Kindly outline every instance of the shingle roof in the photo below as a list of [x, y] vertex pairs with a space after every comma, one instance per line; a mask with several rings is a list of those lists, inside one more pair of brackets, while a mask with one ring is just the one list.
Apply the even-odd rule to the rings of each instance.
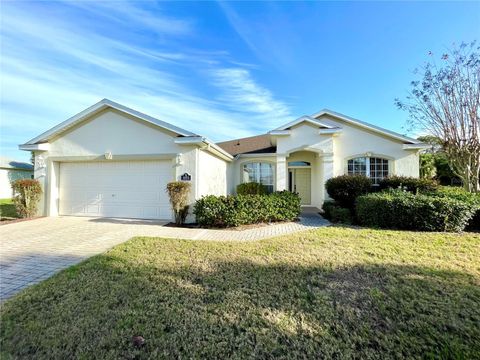
[[28, 163], [16, 161], [2, 156], [1, 158], [0, 156], [0, 168], [8, 169], [12, 169], [27, 170], [33, 171], [33, 165]]
[[243, 138], [217, 143], [217, 145], [229, 153], [234, 156], [239, 154], [254, 153], [272, 153], [276, 152], [276, 147], [272, 145], [269, 133], [261, 135]]

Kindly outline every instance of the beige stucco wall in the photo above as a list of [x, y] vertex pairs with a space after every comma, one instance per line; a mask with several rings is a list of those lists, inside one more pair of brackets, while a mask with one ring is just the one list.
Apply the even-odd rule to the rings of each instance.
[[[74, 127], [51, 141], [49, 151], [36, 152], [35, 171], [34, 175], [42, 184], [44, 191], [39, 208], [39, 215], [45, 215], [54, 216], [58, 214], [58, 164], [62, 161], [95, 161], [144, 160], [151, 160], [162, 159], [171, 161], [172, 171], [172, 180], [180, 180], [181, 174], [188, 172], [192, 177], [192, 183], [190, 199], [192, 205], [197, 196], [197, 187], [198, 169], [197, 165], [198, 149], [196, 145], [179, 145], [174, 142], [176, 134], [161, 129], [114, 110], [109, 109], [99, 113], [78, 126]], [[108, 152], [112, 153], [112, 160], [106, 160], [104, 155]]]
[[200, 175], [198, 179], [198, 187], [197, 198], [207, 195], [227, 195], [227, 162], [203, 150], [198, 150], [198, 167], [200, 170]]

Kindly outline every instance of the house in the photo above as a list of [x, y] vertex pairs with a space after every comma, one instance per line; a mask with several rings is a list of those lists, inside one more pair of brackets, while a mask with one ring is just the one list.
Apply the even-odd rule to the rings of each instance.
[[11, 183], [12, 182], [18, 179], [29, 179], [33, 178], [34, 170], [33, 165], [28, 163], [17, 161], [1, 156], [0, 159], [0, 199], [5, 199], [12, 198], [13, 193]]
[[298, 192], [303, 205], [321, 207], [326, 196], [324, 184], [329, 177], [344, 174], [366, 174], [375, 184], [385, 176], [394, 174], [418, 177], [419, 173], [419, 151], [425, 146], [416, 140], [332, 111], [324, 110], [310, 116], [304, 116], [262, 135], [218, 143], [214, 143], [204, 137], [154, 118], [109, 100], [105, 99], [20, 146], [20, 150], [33, 151], [35, 155], [35, 176], [45, 189], [39, 212], [47, 216], [66, 215], [157, 219], [170, 219], [172, 215], [165, 187], [169, 181], [182, 180], [191, 182], [190, 203], [205, 195], [224, 195], [234, 193], [237, 185], [243, 182], [254, 181], [263, 183], [270, 191], [287, 190]]

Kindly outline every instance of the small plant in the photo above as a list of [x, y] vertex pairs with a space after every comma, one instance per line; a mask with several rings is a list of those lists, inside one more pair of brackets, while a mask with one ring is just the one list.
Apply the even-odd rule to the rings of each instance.
[[325, 201], [322, 207], [323, 211], [324, 211], [323, 216], [327, 219], [334, 223], [348, 224], [349, 225], [353, 223], [353, 218], [351, 209], [346, 208], [342, 207], [333, 201]]
[[30, 179], [19, 179], [12, 182], [12, 187], [14, 195], [13, 200], [16, 209], [19, 216], [23, 218], [31, 218], [37, 214], [37, 209], [38, 202], [42, 193], [42, 189], [40, 184], [38, 180]]
[[267, 193], [267, 189], [265, 185], [255, 182], [250, 182], [246, 183], [243, 183], [238, 185], [236, 190], [238, 195], [263, 195]]
[[172, 206], [174, 212], [175, 224], [180, 225], [184, 224], [187, 216], [189, 208], [188, 201], [190, 190], [190, 183], [179, 181], [168, 183], [166, 190], [169, 196], [170, 202]]
[[340, 206], [352, 209], [354, 208], [355, 201], [358, 196], [366, 194], [371, 191], [372, 183], [370, 179], [362, 175], [343, 175], [328, 179], [326, 183], [326, 189], [330, 197], [339, 203]]

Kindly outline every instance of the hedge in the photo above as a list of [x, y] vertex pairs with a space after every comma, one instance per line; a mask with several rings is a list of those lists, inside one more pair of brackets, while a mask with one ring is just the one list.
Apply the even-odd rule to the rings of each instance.
[[379, 187], [381, 190], [388, 189], [401, 189], [415, 194], [419, 192], [429, 192], [434, 191], [438, 188], [438, 184], [434, 180], [422, 178], [417, 178], [405, 176], [399, 176], [393, 175], [382, 179], [379, 183]]
[[265, 195], [242, 195], [216, 196], [212, 195], [206, 196], [196, 201], [193, 212], [195, 214], [197, 223], [202, 226], [213, 227], [227, 227], [266, 222], [287, 221], [291, 221], [297, 218], [300, 213], [300, 199], [298, 195], [287, 191], [283, 191]]
[[470, 193], [466, 191], [462, 187], [440, 186], [437, 191], [429, 192], [428, 195], [441, 198], [448, 198], [457, 200], [466, 203], [470, 205], [474, 208], [475, 212], [474, 214], [467, 224], [466, 228], [470, 230], [480, 230], [480, 193]]
[[406, 192], [397, 190], [370, 194], [358, 197], [356, 204], [356, 213], [358, 221], [362, 225], [374, 227], [411, 230], [428, 231], [462, 231], [465, 227], [475, 211], [475, 207], [463, 201], [446, 197], [437, 197], [420, 194], [416, 195]]
[[324, 211], [323, 216], [327, 219], [334, 223], [351, 224], [353, 223], [353, 219], [352, 212], [350, 209], [342, 207], [337, 203], [333, 201], [325, 201], [322, 207], [323, 211]]
[[371, 180], [365, 176], [361, 175], [343, 175], [328, 179], [325, 185], [328, 193], [331, 198], [338, 202], [340, 206], [353, 209], [357, 197], [361, 195], [366, 194], [371, 190], [372, 184]]
[[243, 183], [238, 185], [236, 189], [238, 195], [262, 195], [267, 194], [267, 188], [265, 185], [255, 182], [250, 182], [246, 183]]

